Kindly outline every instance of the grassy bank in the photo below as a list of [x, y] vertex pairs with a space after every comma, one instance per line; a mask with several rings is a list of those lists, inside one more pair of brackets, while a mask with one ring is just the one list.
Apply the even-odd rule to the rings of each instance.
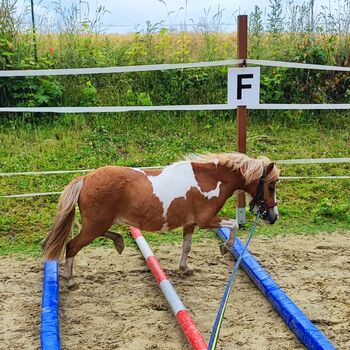
[[[154, 113], [48, 116], [38, 122], [29, 123], [15, 118], [0, 125], [0, 168], [2, 172], [18, 171], [88, 169], [110, 164], [134, 166], [164, 165], [175, 161], [192, 152], [229, 152], [235, 149], [235, 121], [234, 112], [214, 112], [210, 113]], [[251, 156], [265, 155], [275, 160], [295, 158], [347, 157], [350, 144], [350, 115], [346, 113], [330, 114], [319, 114], [310, 121], [302, 120], [302, 116], [292, 118], [288, 112], [278, 116], [271, 114], [269, 123], [260, 121], [259, 116], [251, 116], [248, 135], [248, 149]], [[309, 233], [350, 229], [350, 191], [349, 180], [289, 180], [278, 183], [281, 219], [273, 226], [261, 226], [258, 232], [262, 234]], [[53, 221], [58, 196], [15, 199], [0, 199], [0, 255], [21, 251], [35, 253], [40, 252], [39, 243], [45, 236]], [[34, 192], [60, 191], [76, 174], [61, 175], [0, 177], [0, 195]], [[282, 175], [349, 175], [350, 164], [305, 165], [282, 166]], [[150, 239], [155, 242], [181, 240], [181, 233], [171, 234], [151, 235]], [[234, 198], [227, 203], [221, 214], [234, 217]], [[196, 240], [213, 236], [210, 232], [202, 231], [197, 233]], [[118, 228], [119, 231], [126, 232], [126, 228]], [[101, 241], [96, 244], [106, 244]]]

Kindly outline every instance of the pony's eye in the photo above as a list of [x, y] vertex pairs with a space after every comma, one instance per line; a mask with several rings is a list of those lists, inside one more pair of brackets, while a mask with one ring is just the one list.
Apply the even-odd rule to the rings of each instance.
[[273, 186], [269, 186], [269, 188], [268, 188], [270, 192], [275, 192], [275, 187]]

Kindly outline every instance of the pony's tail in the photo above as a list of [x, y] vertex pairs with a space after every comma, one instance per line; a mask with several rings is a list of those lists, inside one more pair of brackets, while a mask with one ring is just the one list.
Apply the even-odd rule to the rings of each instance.
[[84, 177], [78, 177], [70, 182], [66, 187], [60, 197], [56, 216], [54, 224], [44, 243], [43, 250], [44, 259], [49, 260], [54, 260], [59, 258], [69, 234], [71, 232], [74, 221], [75, 213], [75, 205], [77, 204], [84, 180]]

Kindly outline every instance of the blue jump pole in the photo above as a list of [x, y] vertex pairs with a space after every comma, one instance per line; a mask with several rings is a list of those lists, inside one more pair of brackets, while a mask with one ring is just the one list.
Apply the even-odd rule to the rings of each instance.
[[[296, 335], [303, 344], [310, 350], [335, 350], [335, 348], [326, 337], [306, 316], [298, 307], [283, 291], [248, 251], [247, 250], [241, 262], [241, 265], [245, 271], [283, 319], [288, 326]], [[236, 259], [240, 256], [243, 250], [244, 246], [238, 238], [236, 238], [235, 243], [231, 250]], [[230, 233], [229, 229], [222, 228], [216, 231], [223, 241], [227, 241]]]
[[45, 261], [44, 266], [44, 275], [43, 290], [42, 301], [41, 324], [40, 339], [41, 337], [41, 350], [60, 350], [59, 320], [59, 311], [59, 273], [58, 260], [53, 261]]

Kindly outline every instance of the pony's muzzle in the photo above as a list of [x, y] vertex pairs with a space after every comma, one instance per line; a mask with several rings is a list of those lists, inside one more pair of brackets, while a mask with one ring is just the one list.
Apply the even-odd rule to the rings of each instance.
[[276, 207], [272, 208], [269, 208], [266, 212], [267, 220], [271, 225], [275, 223], [278, 219], [279, 215]]

